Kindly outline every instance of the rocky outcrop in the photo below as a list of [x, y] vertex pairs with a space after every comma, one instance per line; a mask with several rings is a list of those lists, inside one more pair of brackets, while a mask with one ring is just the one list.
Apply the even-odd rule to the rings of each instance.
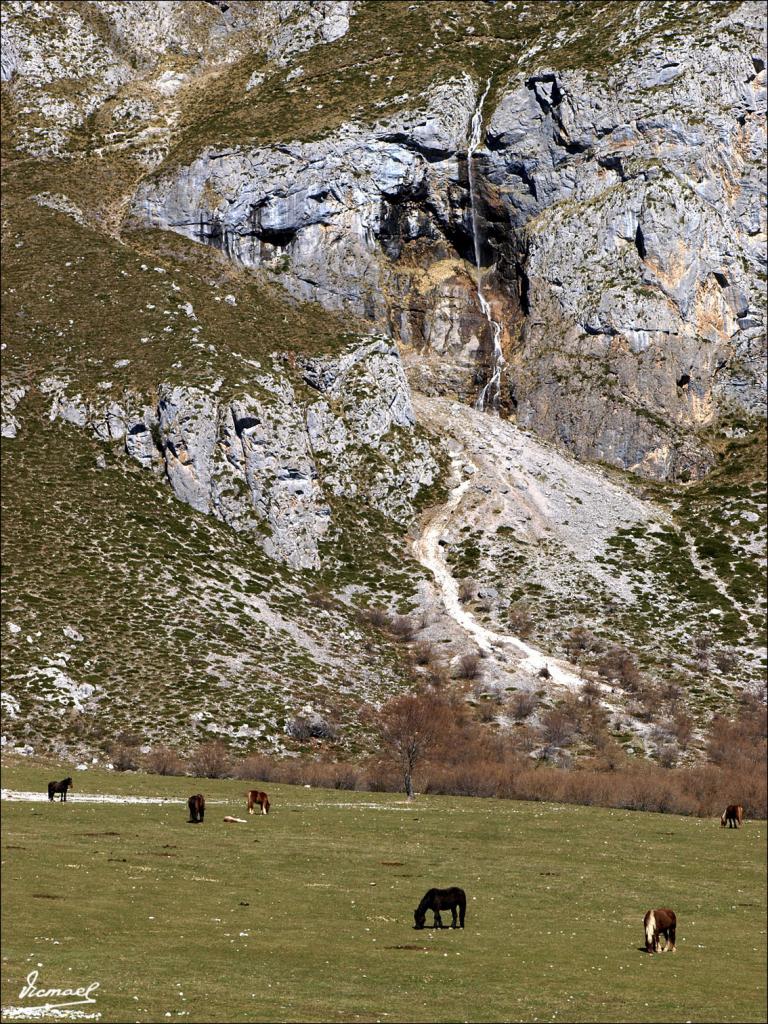
[[[415, 109], [366, 127], [350, 123], [328, 138], [273, 147], [204, 150], [191, 165], [146, 180], [133, 203], [132, 222], [176, 231], [220, 249], [244, 266], [272, 268], [292, 294], [369, 317], [409, 347], [441, 356], [418, 369], [422, 386], [478, 393], [490, 345], [489, 326], [477, 303], [473, 228], [477, 227], [486, 296], [500, 324], [506, 363], [501, 405], [522, 423], [586, 456], [602, 458], [651, 476], [701, 475], [712, 459], [698, 431], [733, 409], [762, 410], [765, 390], [764, 217], [765, 61], [761, 10], [750, 2], [714, 21], [706, 18], [675, 38], [638, 36], [635, 61], [589, 72], [529, 61], [525, 71], [495, 84], [484, 144], [474, 152], [477, 207], [471, 217], [466, 161], [470, 118], [486, 85], [466, 75], [446, 81], [412, 102]], [[453, 389], [457, 367], [465, 383]]]
[[473, 252], [472, 229], [466, 182], [466, 133], [476, 100], [473, 82], [467, 77], [435, 87], [421, 111], [409, 111], [370, 128], [348, 125], [330, 139], [270, 147], [206, 151], [188, 167], [147, 181], [140, 189], [133, 206], [131, 223], [176, 231], [196, 241], [218, 248], [243, 266], [268, 268], [297, 298], [320, 302], [329, 309], [346, 309], [390, 328], [392, 335], [419, 348], [427, 345], [472, 369], [488, 329], [464, 258]]
[[375, 338], [355, 345], [337, 359], [313, 359], [295, 367], [309, 393], [322, 397], [301, 401], [279, 363], [274, 373], [255, 376], [249, 391], [222, 395], [222, 381], [207, 387], [161, 383], [152, 403], [133, 393], [107, 403], [68, 393], [67, 382], [53, 377], [41, 382], [41, 390], [52, 396], [50, 416], [88, 429], [102, 442], [122, 442], [127, 453], [143, 467], [164, 474], [175, 495], [197, 511], [214, 516], [238, 531], [252, 531], [270, 556], [296, 567], [317, 569], [321, 564], [320, 543], [330, 527], [333, 498], [362, 499], [392, 518], [407, 522], [415, 514], [412, 503], [421, 488], [431, 484], [440, 470], [426, 439], [416, 434], [409, 389], [398, 353], [390, 342]]
[[20, 424], [15, 412], [17, 407], [27, 392], [27, 388], [19, 385], [4, 384], [2, 388], [2, 419], [1, 434], [3, 438], [15, 438], [20, 428]]
[[[343, 37], [355, 8], [353, 0], [278, 0], [260, 4], [94, 0], [79, 4], [9, 0], [1, 5], [2, 30], [1, 79], [11, 85], [19, 119], [16, 145], [30, 155], [44, 157], [64, 155], [70, 150], [73, 138], [97, 110], [105, 131], [101, 151], [127, 150], [147, 166], [155, 166], [168, 152], [172, 129], [179, 119], [178, 93], [208, 72], [255, 53], [283, 64], [299, 53]], [[112, 101], [122, 89], [120, 102]]]

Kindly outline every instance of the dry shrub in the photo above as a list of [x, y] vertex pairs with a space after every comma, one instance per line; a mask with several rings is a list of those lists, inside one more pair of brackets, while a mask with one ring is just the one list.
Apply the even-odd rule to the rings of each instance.
[[670, 681], [665, 681], [659, 687], [659, 692], [663, 702], [667, 705], [670, 711], [674, 712], [681, 703], [684, 695], [683, 690], [677, 683]]
[[585, 683], [581, 690], [581, 699], [585, 706], [592, 707], [598, 705], [602, 697], [602, 693], [599, 683], [589, 678]]
[[565, 649], [569, 658], [574, 659], [578, 659], [588, 653], [597, 652], [603, 649], [602, 641], [594, 634], [584, 626], [577, 626], [571, 630], [566, 639], [565, 644]]
[[473, 580], [469, 578], [461, 580], [458, 587], [458, 594], [459, 600], [463, 605], [475, 599], [477, 588], [477, 583]]
[[430, 664], [435, 659], [435, 646], [427, 641], [421, 641], [414, 645], [412, 652], [413, 661], [417, 665], [425, 666]]
[[480, 684], [475, 687], [474, 695], [477, 702], [475, 706], [478, 719], [482, 722], [487, 723], [495, 721], [499, 713], [499, 706], [502, 700], [501, 695], [498, 691], [487, 691]]
[[597, 664], [598, 673], [605, 678], [615, 680], [624, 688], [631, 691], [639, 687], [641, 678], [636, 660], [632, 654], [625, 648], [615, 644], [600, 658]]
[[510, 710], [513, 717], [519, 721], [527, 718], [535, 711], [540, 701], [540, 699], [537, 694], [531, 691], [517, 691], [512, 696], [510, 702]]
[[711, 649], [711, 637], [707, 634], [697, 634], [693, 639], [694, 655], [699, 671], [704, 675], [709, 674]]
[[309, 593], [308, 598], [309, 603], [314, 607], [326, 610], [333, 610], [337, 605], [337, 601], [328, 589], [323, 587], [317, 587]]
[[659, 764], [663, 767], [669, 769], [675, 767], [679, 759], [677, 747], [672, 743], [667, 743], [659, 746], [657, 754]]
[[525, 638], [530, 636], [534, 627], [534, 621], [530, 612], [529, 606], [523, 602], [518, 602], [510, 606], [507, 617], [510, 628], [516, 635]]
[[727, 675], [732, 674], [738, 666], [738, 659], [735, 653], [732, 649], [728, 648], [716, 654], [713, 659], [719, 671]]
[[766, 758], [766, 711], [761, 702], [748, 696], [743, 698], [741, 704], [733, 718], [718, 715], [712, 720], [707, 748], [708, 757], [714, 764], [736, 767], [746, 770], [761, 770]]
[[523, 724], [519, 724], [515, 728], [511, 735], [510, 740], [512, 749], [518, 752], [526, 754], [534, 750], [540, 744], [540, 737], [538, 731], [530, 726]]
[[[764, 706], [753, 698], [745, 697], [731, 718], [719, 717], [714, 722], [707, 750], [712, 763], [685, 768], [663, 767], [674, 760], [675, 749], [662, 729], [654, 731], [660, 764], [629, 758], [600, 724], [591, 738], [597, 755], [574, 770], [540, 763], [532, 767], [528, 753], [541, 744], [541, 734], [522, 723], [505, 735], [483, 726], [467, 714], [463, 701], [430, 692], [399, 698], [416, 701], [416, 716], [400, 715], [400, 725], [430, 723], [430, 741], [418, 765], [425, 792], [532, 800], [545, 800], [690, 815], [718, 817], [728, 803], [741, 802], [748, 818], [766, 818], [766, 722]], [[239, 764], [234, 773], [238, 778], [377, 792], [403, 790], [403, 765], [379, 758], [359, 766], [314, 759], [251, 756]], [[567, 700], [554, 710], [576, 722], [577, 702]], [[583, 707], [579, 727], [586, 737], [593, 712]], [[410, 731], [405, 727], [399, 739], [407, 739]]]
[[388, 629], [391, 634], [398, 639], [405, 642], [412, 640], [417, 630], [417, 623], [407, 616], [398, 615], [390, 618]]
[[226, 745], [220, 741], [213, 741], [199, 745], [189, 758], [190, 766], [196, 776], [210, 778], [223, 778], [229, 776], [232, 765], [232, 758]]
[[469, 653], [460, 657], [457, 664], [455, 672], [456, 678], [471, 680], [477, 679], [481, 674], [480, 656], [475, 653]]
[[450, 681], [450, 676], [446, 667], [443, 663], [433, 662], [428, 665], [426, 676], [426, 681], [429, 686], [437, 690], [445, 687]]
[[339, 731], [337, 727], [318, 714], [307, 716], [296, 716], [287, 722], [285, 730], [286, 734], [300, 742], [305, 742], [311, 739], [336, 740], [339, 736]]
[[375, 628], [382, 630], [388, 629], [390, 622], [390, 617], [385, 609], [378, 607], [373, 607], [364, 610], [360, 613], [363, 620], [370, 624]]
[[122, 771], [136, 771], [140, 766], [139, 751], [137, 747], [117, 742], [110, 747], [110, 758], [115, 770]]
[[694, 720], [690, 715], [681, 710], [674, 718], [672, 724], [672, 732], [681, 750], [687, 749], [693, 736], [694, 726]]
[[149, 773], [167, 776], [179, 776], [185, 774], [185, 766], [183, 761], [175, 751], [166, 746], [158, 746], [149, 751], [143, 758], [143, 767]]
[[546, 743], [558, 747], [567, 746], [573, 743], [576, 730], [576, 725], [571, 714], [564, 708], [556, 707], [548, 710], [541, 716], [541, 733]]
[[235, 764], [232, 769], [232, 777], [239, 779], [268, 782], [273, 781], [279, 781], [276, 774], [279, 770], [280, 761], [265, 755], [252, 755]]
[[596, 747], [603, 742], [602, 737], [608, 734], [608, 723], [609, 715], [606, 709], [597, 704], [592, 705], [586, 704], [582, 706], [582, 712], [579, 722], [579, 729], [585, 740]]

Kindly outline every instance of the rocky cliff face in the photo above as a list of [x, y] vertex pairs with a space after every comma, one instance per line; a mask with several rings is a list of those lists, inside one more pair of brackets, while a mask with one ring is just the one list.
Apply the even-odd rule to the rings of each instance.
[[[435, 479], [440, 469], [426, 439], [412, 436], [415, 424], [410, 395], [398, 353], [388, 342], [375, 339], [353, 347], [336, 360], [311, 359], [297, 367], [305, 390], [301, 400], [278, 364], [272, 373], [254, 373], [250, 392], [221, 397], [222, 380], [206, 388], [160, 383], [152, 400], [137, 394], [126, 395], [121, 402], [92, 400], [68, 393], [68, 382], [51, 377], [40, 383], [42, 392], [53, 396], [49, 415], [90, 430], [94, 437], [106, 442], [122, 442], [129, 457], [166, 478], [176, 496], [197, 511], [213, 515], [236, 530], [254, 533], [268, 554], [297, 568], [318, 568], [321, 563], [318, 546], [333, 518], [327, 498], [363, 498], [385, 515], [407, 523], [414, 515], [412, 500]], [[7, 435], [19, 428], [8, 406]], [[10, 391], [8, 401], [23, 397], [16, 391]], [[378, 467], [375, 475], [370, 472], [371, 461]]]
[[326, 138], [271, 147], [204, 148], [191, 164], [161, 172], [140, 187], [131, 216], [143, 225], [178, 231], [204, 244], [216, 246], [247, 267], [273, 267], [292, 293], [387, 324], [392, 337], [440, 359], [430, 386], [440, 391], [445, 379], [468, 397], [482, 380], [491, 340], [476, 299], [473, 232], [479, 229], [482, 264], [492, 267], [490, 298], [503, 329], [505, 409], [522, 423], [580, 453], [660, 478], [705, 474], [712, 460], [700, 432], [734, 408], [758, 412], [764, 400], [764, 217], [761, 197], [765, 166], [765, 62], [761, 12], [747, 3], [721, 18], [708, 17], [684, 39], [672, 33], [639, 43], [633, 64], [607, 69], [603, 75], [531, 62], [523, 74], [499, 76], [486, 117], [485, 145], [476, 151], [479, 215], [473, 225], [466, 160], [469, 123], [485, 84], [467, 75], [437, 84], [408, 111], [370, 126], [348, 123]]

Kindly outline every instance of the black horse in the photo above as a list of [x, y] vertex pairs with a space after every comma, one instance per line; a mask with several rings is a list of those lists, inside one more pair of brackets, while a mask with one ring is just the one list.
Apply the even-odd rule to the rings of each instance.
[[48, 782], [48, 795], [49, 801], [53, 801], [55, 793], [60, 793], [60, 801], [66, 801], [67, 797], [67, 791], [69, 788], [73, 788], [73, 779], [69, 777], [59, 782], [54, 781]]
[[434, 914], [434, 927], [443, 928], [440, 910], [450, 909], [452, 914], [452, 928], [457, 928], [457, 907], [458, 911], [459, 927], [464, 928], [466, 908], [466, 895], [463, 889], [456, 887], [445, 889], [433, 888], [427, 891], [414, 913], [416, 930], [424, 928], [427, 910], [432, 910]]
[[203, 823], [205, 810], [205, 800], [202, 794], [195, 794], [189, 798], [188, 803], [190, 818], [190, 823]]

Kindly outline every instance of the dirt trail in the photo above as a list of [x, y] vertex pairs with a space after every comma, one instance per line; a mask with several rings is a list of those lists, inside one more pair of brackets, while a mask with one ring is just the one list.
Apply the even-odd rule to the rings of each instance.
[[[455, 486], [447, 503], [427, 524], [421, 536], [414, 542], [414, 552], [418, 560], [432, 572], [443, 599], [448, 614], [467, 632], [474, 638], [480, 649], [491, 655], [504, 647], [511, 647], [524, 657], [518, 667], [532, 675], [538, 675], [545, 667], [554, 682], [572, 689], [580, 689], [584, 682], [577, 671], [543, 653], [512, 634], [501, 634], [484, 627], [472, 614], [461, 606], [458, 583], [451, 573], [443, 556], [440, 540], [472, 482], [471, 477], [462, 480]], [[477, 471], [477, 467], [471, 462], [462, 467], [460, 459], [454, 458], [454, 471], [456, 475], [467, 470]]]
[[[184, 804], [187, 802], [182, 798], [146, 797], [110, 794], [78, 793], [71, 789], [67, 802], [90, 803], [131, 804]], [[32, 791], [16, 791], [3, 788], [0, 792], [0, 800], [14, 802], [48, 802], [47, 793]], [[213, 803], [226, 802], [213, 800], [208, 802]]]
[[579, 566], [610, 592], [631, 603], [635, 598], [625, 581], [594, 557], [604, 553], [607, 541], [621, 528], [663, 522], [663, 514], [608, 478], [601, 470], [580, 463], [507, 422], [452, 400], [413, 394], [418, 421], [438, 435], [445, 437], [452, 459], [454, 484], [447, 503], [428, 517], [413, 547], [417, 559], [431, 572], [448, 615], [469, 635], [486, 655], [498, 662], [501, 673], [520, 670], [534, 677], [546, 666], [553, 682], [574, 690], [582, 689], [585, 681], [575, 666], [552, 657], [514, 635], [486, 628], [459, 600], [458, 582], [453, 576], [445, 558], [445, 544], [455, 543], [469, 530], [481, 530], [492, 551], [493, 538], [499, 528], [510, 531], [533, 551], [555, 545], [569, 564]]

